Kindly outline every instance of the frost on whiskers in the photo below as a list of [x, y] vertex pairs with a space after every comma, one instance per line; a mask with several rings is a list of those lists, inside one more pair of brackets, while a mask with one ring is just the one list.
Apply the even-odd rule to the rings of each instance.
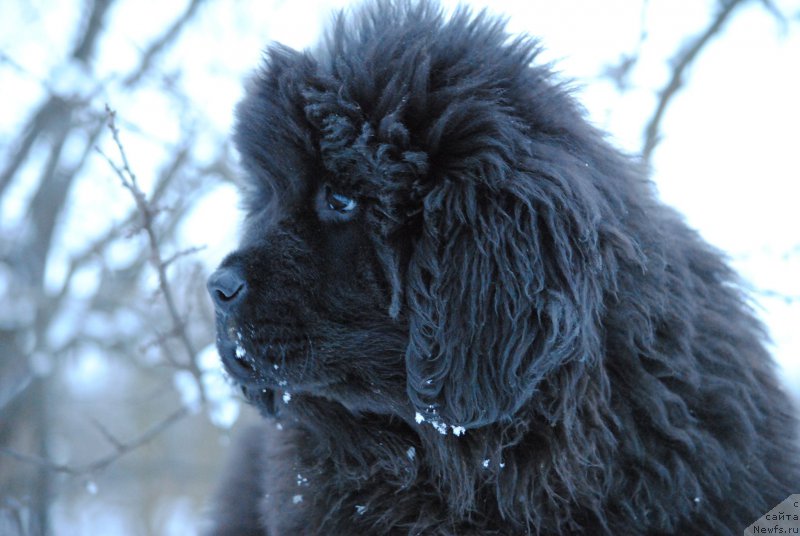
[[460, 436], [464, 434], [466, 430], [463, 426], [448, 425], [435, 417], [435, 409], [431, 408], [432, 416], [425, 417], [419, 412], [415, 412], [415, 420], [418, 424], [422, 424], [423, 422], [427, 422], [442, 435], [447, 435], [449, 427], [452, 431], [453, 435]]

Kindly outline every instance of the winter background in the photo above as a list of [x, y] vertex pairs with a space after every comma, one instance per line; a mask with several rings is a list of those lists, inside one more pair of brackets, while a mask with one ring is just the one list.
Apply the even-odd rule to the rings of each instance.
[[[225, 381], [213, 345], [212, 310], [205, 294], [205, 278], [235, 243], [240, 218], [237, 208], [237, 158], [229, 140], [233, 108], [242, 95], [242, 81], [259, 62], [264, 45], [275, 39], [300, 50], [313, 44], [332, 9], [349, 4], [344, 0], [255, 1], [3, 0], [0, 4], [0, 400], [0, 534], [112, 535], [145, 534], [190, 535], [201, 532], [209, 495], [236, 430], [257, 419]], [[468, 4], [508, 16], [510, 32], [538, 35], [547, 51], [540, 58], [552, 62], [572, 83], [592, 122], [609, 132], [614, 143], [630, 154], [645, 154], [663, 200], [679, 208], [707, 240], [726, 252], [752, 289], [755, 307], [767, 326], [789, 390], [800, 394], [800, 6], [797, 0], [566, 0], [474, 0]], [[112, 109], [119, 145], [109, 129]]]

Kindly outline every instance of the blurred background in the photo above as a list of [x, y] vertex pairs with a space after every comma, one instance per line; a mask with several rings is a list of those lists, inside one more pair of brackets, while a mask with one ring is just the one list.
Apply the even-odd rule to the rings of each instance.
[[[0, 420], [0, 535], [194, 535], [203, 530], [207, 501], [236, 430], [258, 419], [227, 384], [214, 349], [213, 313], [205, 292], [205, 278], [235, 244], [238, 225], [237, 156], [229, 141], [234, 106], [242, 95], [242, 82], [259, 62], [264, 46], [274, 39], [299, 49], [311, 46], [333, 10], [349, 4], [343, 0], [252, 0], [139, 2], [132, 0], [3, 0], [0, 4]], [[800, 1], [774, 0], [474, 1], [467, 3], [508, 17], [510, 32], [538, 35], [547, 50], [543, 55], [573, 85], [589, 116], [620, 149], [647, 160], [664, 201], [679, 208], [707, 240], [726, 251], [753, 291], [754, 305], [772, 334], [774, 354], [791, 393], [800, 390]]]

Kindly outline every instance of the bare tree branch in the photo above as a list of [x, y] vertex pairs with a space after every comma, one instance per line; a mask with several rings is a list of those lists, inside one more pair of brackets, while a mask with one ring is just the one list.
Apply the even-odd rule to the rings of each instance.
[[135, 450], [151, 441], [171, 426], [189, 414], [189, 409], [181, 407], [159, 422], [153, 425], [138, 437], [128, 443], [121, 443], [115, 439], [111, 442], [114, 447], [113, 452], [89, 463], [81, 465], [60, 464], [43, 457], [23, 453], [4, 447], [0, 447], [0, 453], [22, 462], [32, 464], [50, 471], [67, 474], [73, 476], [79, 476], [98, 473], [123, 456]]
[[114, 0], [90, 0], [91, 8], [88, 18], [87, 26], [83, 33], [80, 41], [76, 46], [72, 53], [72, 57], [83, 62], [88, 62], [95, 49], [98, 38], [104, 28], [106, 15]]
[[166, 268], [174, 262], [183, 257], [192, 255], [206, 249], [206, 246], [196, 246], [179, 251], [175, 253], [170, 257], [164, 260], [163, 263], [164, 267]]
[[[50, 96], [33, 114], [26, 127], [22, 130], [23, 134], [9, 163], [0, 175], [0, 196], [27, 157], [34, 142], [55, 125], [62, 115], [54, 112], [62, 112], [65, 102], [61, 97], [50, 92]], [[88, 63], [105, 23], [105, 18], [113, 0], [93, 0], [87, 26], [81, 35], [80, 40], [71, 54], [72, 58], [85, 64]], [[21, 68], [18, 64], [3, 54], [3, 60]]]
[[789, 19], [772, 0], [760, 0], [766, 10], [774, 17], [778, 24], [781, 32], [784, 33], [788, 30], [789, 24]]
[[659, 93], [657, 109], [645, 128], [645, 137], [642, 152], [642, 159], [645, 164], [649, 165], [654, 150], [661, 138], [661, 122], [669, 105], [674, 97], [683, 86], [685, 73], [695, 61], [713, 37], [718, 34], [737, 7], [742, 5], [748, 0], [721, 0], [718, 11], [707, 28], [698, 36], [689, 40], [691, 44], [685, 49], [676, 54], [671, 76], [665, 87]]
[[615, 85], [619, 92], [624, 92], [630, 89], [630, 75], [634, 68], [637, 64], [641, 55], [641, 50], [647, 38], [648, 33], [647, 28], [647, 18], [646, 16], [649, 5], [649, 0], [643, 0], [640, 12], [640, 27], [639, 38], [633, 51], [623, 54], [614, 62], [609, 62], [602, 66], [600, 77], [611, 80]]
[[192, 0], [183, 12], [163, 34], [153, 41], [149, 47], [144, 52], [138, 68], [123, 81], [124, 86], [134, 86], [150, 68], [157, 57], [176, 39], [187, 22], [191, 20], [204, 0]]
[[783, 292], [770, 289], [762, 288], [758, 288], [754, 291], [759, 295], [769, 298], [775, 298], [780, 300], [788, 304], [800, 302], [800, 294], [794, 295]]
[[89, 417], [89, 420], [98, 431], [109, 443], [117, 449], [122, 449], [124, 444], [109, 431], [108, 428], [99, 421], [93, 417]]
[[157, 271], [160, 290], [166, 303], [168, 311], [173, 323], [173, 331], [180, 340], [188, 358], [186, 366], [195, 378], [200, 389], [201, 402], [205, 402], [205, 394], [202, 388], [202, 373], [196, 363], [197, 352], [185, 328], [185, 321], [179, 313], [174, 296], [166, 271], [167, 267], [161, 254], [159, 241], [155, 229], [155, 210], [138, 185], [136, 177], [130, 165], [115, 122], [116, 112], [106, 106], [108, 125], [122, 161], [122, 167], [115, 164], [113, 160], [98, 149], [100, 153], [114, 170], [120, 179], [124, 187], [131, 192], [142, 220], [142, 227], [148, 237], [150, 248], [151, 262]]
[[53, 125], [57, 124], [64, 114], [64, 101], [59, 97], [53, 96], [42, 104], [33, 114], [23, 129], [20, 138], [13, 151], [8, 163], [0, 174], [0, 196], [16, 174], [22, 164], [27, 158], [36, 140], [51, 129]]

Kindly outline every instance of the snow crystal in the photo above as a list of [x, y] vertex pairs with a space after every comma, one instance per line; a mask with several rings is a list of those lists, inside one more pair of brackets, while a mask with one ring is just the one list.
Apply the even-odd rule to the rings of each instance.
[[276, 429], [279, 430], [283, 430], [283, 425], [280, 423], [276, 423]]
[[484, 459], [482, 463], [482, 465], [484, 468], [488, 468], [490, 460], [488, 459]]
[[240, 359], [244, 357], [246, 355], [246, 351], [241, 345], [237, 344], [235, 352], [236, 357]]
[[308, 485], [308, 479], [300, 474], [296, 474], [296, 481], [298, 486], [307, 485]]
[[[448, 429], [448, 425], [441, 421], [440, 420], [428, 418], [427, 421], [438, 432], [443, 435], [447, 435]], [[459, 436], [465, 432], [465, 428], [460, 426], [451, 426], [454, 435]], [[419, 424], [426, 422], [426, 417], [417, 411], [415, 414], [415, 421]], [[435, 416], [435, 411], [434, 406], [429, 406], [433, 411]]]
[[445, 435], [447, 434], [447, 425], [440, 421], [431, 421], [431, 424], [440, 434]]
[[412, 446], [407, 450], [406, 454], [409, 460], [413, 460], [415, 458], [416, 452], [414, 447]]
[[284, 403], [288, 404], [290, 402], [291, 398], [291, 393], [290, 393], [287, 391], [286, 393], [285, 391], [282, 398]]
[[505, 467], [505, 462], [500, 461], [499, 466], [501, 469]]
[[356, 505], [355, 508], [358, 515], [362, 515], [366, 512], [367, 508], [365, 505]]
[[98, 489], [97, 485], [94, 481], [90, 480], [86, 481], [85, 486], [87, 492], [92, 495], [96, 495], [98, 491]]
[[294, 495], [292, 499], [293, 504], [298, 504], [302, 502], [303, 500], [303, 496], [298, 494], [299, 495]]

